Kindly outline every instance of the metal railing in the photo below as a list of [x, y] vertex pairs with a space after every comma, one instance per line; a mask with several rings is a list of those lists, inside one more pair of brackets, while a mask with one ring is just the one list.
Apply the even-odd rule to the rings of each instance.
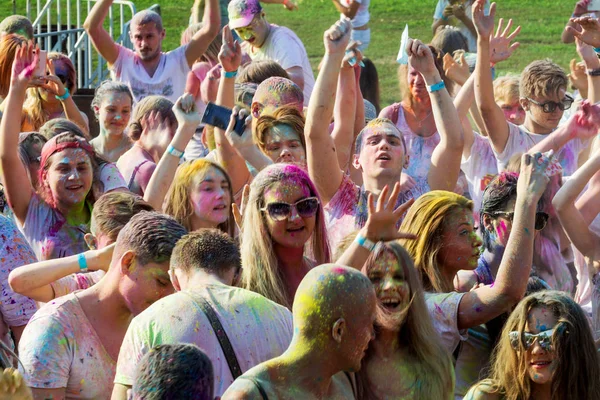
[[[36, 40], [41, 49], [61, 52], [68, 55], [77, 69], [77, 84], [79, 88], [94, 88], [103, 80], [107, 79], [109, 74], [106, 61], [94, 48], [89, 37], [83, 28], [83, 24], [93, 5], [96, 0], [27, 0], [26, 9], [26, 15], [33, 23]], [[105, 23], [107, 30], [116, 42], [128, 48], [132, 47], [129, 37], [129, 28], [131, 19], [136, 12], [136, 7], [132, 1], [122, 0], [114, 0]]]

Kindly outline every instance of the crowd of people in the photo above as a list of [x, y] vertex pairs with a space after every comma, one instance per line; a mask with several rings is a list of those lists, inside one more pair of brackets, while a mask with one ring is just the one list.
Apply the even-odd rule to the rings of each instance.
[[[580, 60], [572, 60], [569, 75], [549, 59], [531, 61], [519, 75], [497, 75], [495, 66], [518, 53], [520, 27], [499, 17], [502, 11], [488, 0], [439, 0], [433, 17], [431, 45], [410, 37], [402, 44], [398, 68], [399, 102], [381, 108], [376, 66], [362, 54], [371, 46], [369, 0], [331, 0], [341, 16], [323, 34], [324, 54], [315, 77], [303, 42], [291, 29], [268, 22], [262, 3], [280, 4], [292, 12], [302, 12], [292, 0], [196, 0], [179, 48], [164, 52], [165, 31], [160, 15], [146, 9], [135, 14], [130, 25], [133, 50], [116, 43], [104, 26], [114, 0], [97, 0], [83, 25], [97, 52], [106, 59], [112, 79], [98, 84], [89, 114], [75, 103], [77, 68], [66, 54], [46, 52], [35, 43], [33, 26], [24, 16], [9, 16], [0, 23], [0, 287], [0, 399], [338, 399], [595, 400], [600, 398], [600, 82], [600, 22], [590, 0], [578, 0], [559, 40], [575, 44]], [[216, 105], [228, 110], [222, 123], [207, 124], [201, 116]], [[92, 123], [99, 127], [97, 137], [90, 137]]]

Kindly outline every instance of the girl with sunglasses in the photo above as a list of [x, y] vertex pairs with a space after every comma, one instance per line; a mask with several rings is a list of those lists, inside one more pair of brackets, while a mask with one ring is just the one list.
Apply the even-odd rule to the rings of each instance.
[[50, 51], [47, 55], [47, 68], [46, 75], [36, 79], [38, 87], [28, 89], [27, 99], [23, 108], [24, 117], [21, 126], [21, 131], [38, 131], [43, 124], [54, 118], [65, 118], [77, 124], [85, 134], [89, 134], [89, 122], [86, 114], [79, 110], [73, 99], [77, 88], [75, 67], [71, 61], [65, 54]]
[[531, 295], [522, 300], [510, 316], [503, 330], [499, 343], [494, 352], [490, 378], [480, 382], [469, 391], [464, 400], [522, 400], [526, 399], [547, 400], [571, 399], [591, 400], [600, 398], [600, 361], [586, 317], [581, 307], [566, 294], [556, 291], [542, 291]]
[[315, 266], [329, 262], [330, 256], [322, 205], [316, 189], [306, 172], [298, 166], [291, 164], [273, 164], [262, 170], [254, 179], [250, 187], [248, 202], [244, 211], [241, 238], [241, 252], [243, 269], [242, 278], [242, 286], [291, 309], [293, 300], [297, 287], [307, 272]]

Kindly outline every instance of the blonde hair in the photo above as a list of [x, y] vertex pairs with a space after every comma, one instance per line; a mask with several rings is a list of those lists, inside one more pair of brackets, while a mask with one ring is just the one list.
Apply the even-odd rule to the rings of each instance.
[[[190, 232], [192, 231], [191, 217], [194, 215], [194, 208], [190, 197], [194, 182], [199, 178], [203, 178], [211, 168], [215, 168], [222, 173], [228, 182], [230, 201], [233, 202], [233, 195], [231, 181], [226, 171], [219, 165], [203, 159], [198, 159], [193, 161], [187, 161], [178, 168], [165, 200], [165, 207], [164, 212], [173, 217]], [[233, 237], [235, 224], [234, 225], [231, 204], [229, 204], [229, 218], [223, 223], [218, 225], [217, 228]]]
[[254, 141], [261, 151], [265, 154], [266, 150], [267, 137], [270, 137], [272, 129], [280, 125], [286, 125], [293, 129], [294, 132], [298, 133], [302, 147], [306, 151], [306, 144], [304, 134], [305, 121], [302, 113], [292, 106], [285, 106], [278, 108], [270, 115], [264, 114], [258, 118], [253, 131], [253, 137]]
[[505, 400], [519, 400], [531, 398], [532, 386], [527, 369], [528, 365], [524, 356], [526, 352], [522, 340], [518, 340], [518, 351], [512, 348], [509, 332], [516, 331], [522, 336], [529, 315], [532, 310], [539, 307], [548, 307], [558, 320], [552, 339], [556, 365], [551, 384], [552, 400], [559, 400], [567, 397], [580, 400], [600, 399], [600, 362], [587, 318], [580, 306], [566, 294], [558, 291], [545, 290], [530, 295], [523, 299], [508, 318], [497, 346], [493, 352], [490, 378], [479, 383], [474, 389], [489, 393], [500, 393]]
[[550, 97], [558, 94], [561, 88], [567, 89], [568, 79], [562, 68], [548, 59], [534, 61], [527, 66], [523, 71], [520, 82], [519, 91], [521, 98], [532, 97]]
[[[305, 171], [295, 164], [273, 164], [262, 170], [255, 178], [251, 185], [248, 204], [244, 213], [243, 227], [241, 237], [241, 249], [243, 270], [241, 283], [244, 288], [260, 294], [267, 298], [291, 309], [288, 293], [278, 266], [278, 261], [273, 249], [272, 238], [267, 227], [265, 214], [260, 210], [266, 206], [265, 199], [265, 191], [276, 183], [291, 180], [298, 185], [308, 188], [311, 196], [320, 198], [314, 185]], [[320, 202], [316, 217], [316, 223], [308, 248], [317, 265], [330, 262], [330, 254], [322, 205]], [[307, 251], [305, 246], [305, 255]]]
[[152, 95], [144, 98], [139, 102], [135, 108], [128, 127], [128, 134], [131, 140], [135, 141], [139, 140], [144, 129], [142, 122], [150, 113], [154, 111], [158, 112], [160, 119], [165, 120], [172, 126], [177, 126], [177, 121], [174, 112], [172, 111], [173, 103], [165, 97], [156, 95]]
[[[23, 106], [23, 118], [31, 125], [32, 129], [36, 131], [50, 119], [49, 113], [44, 110], [43, 103], [39, 88], [29, 88], [27, 91], [27, 98]], [[64, 85], [70, 92], [71, 96], [75, 94], [77, 89], [76, 82], [76, 70], [70, 58], [64, 54], [57, 52], [51, 52], [47, 55], [48, 60], [58, 61], [62, 61], [67, 72], [66, 81]]]
[[[376, 332], [375, 342], [381, 329], [398, 331], [398, 343], [408, 355], [406, 359], [414, 371], [414, 375], [420, 379], [426, 379], [426, 384], [416, 385], [414, 400], [447, 399], [454, 391], [454, 376], [451, 356], [442, 344], [433, 326], [430, 315], [425, 302], [423, 289], [413, 262], [408, 252], [398, 242], [379, 242], [361, 270], [366, 276], [375, 267], [383, 254], [388, 253], [394, 257], [403, 271], [404, 279], [409, 284], [410, 298], [404, 310], [399, 313], [390, 313], [378, 300], [377, 305]], [[359, 388], [359, 399], [376, 399], [377, 397], [372, 389], [366, 371], [366, 366], [375, 353], [372, 344], [368, 349], [361, 368], [357, 374], [357, 380]]]
[[435, 190], [427, 193], [418, 198], [410, 208], [401, 225], [400, 231], [417, 235], [417, 240], [401, 240], [401, 244], [405, 247], [415, 263], [416, 268], [420, 273], [425, 290], [441, 293], [450, 292], [454, 290], [452, 283], [444, 282], [443, 275], [441, 270], [443, 266], [438, 261], [438, 253], [444, 245], [442, 238], [442, 234], [447, 224], [448, 217], [457, 212], [464, 210], [473, 211], [473, 202], [460, 195], [447, 191]]
[[7, 34], [0, 38], [0, 97], [6, 97], [11, 85], [11, 80], [12, 68], [15, 56], [18, 49], [21, 45], [25, 45], [27, 43], [27, 39], [17, 34]]
[[511, 103], [519, 100], [520, 96], [519, 91], [520, 80], [520, 76], [511, 74], [508, 74], [497, 78], [494, 80], [493, 85], [494, 95], [496, 104], [502, 102]]

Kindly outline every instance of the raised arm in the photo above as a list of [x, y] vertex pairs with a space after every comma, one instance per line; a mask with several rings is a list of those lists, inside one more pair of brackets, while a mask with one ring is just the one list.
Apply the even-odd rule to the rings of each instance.
[[431, 101], [432, 110], [437, 128], [440, 135], [440, 142], [432, 153], [430, 170], [428, 176], [429, 187], [433, 190], [445, 190], [452, 191], [456, 185], [460, 169], [460, 164], [463, 147], [463, 130], [457, 111], [434, 63], [433, 56], [429, 47], [418, 40], [409, 39], [407, 46], [407, 51], [409, 58], [409, 64], [422, 75], [428, 88]]
[[163, 154], [159, 162], [153, 172], [144, 193], [144, 198], [155, 210], [162, 210], [165, 197], [169, 189], [174, 177], [180, 161], [180, 157], [176, 156], [169, 149], [174, 149], [174, 151], [183, 153], [189, 142], [195, 133], [195, 129], [200, 123], [200, 118], [192, 95], [186, 93], [178, 99], [173, 108], [176, 117], [178, 122], [178, 128], [171, 142], [168, 150]]
[[[67, 276], [80, 272], [79, 255], [43, 261], [22, 266], [13, 270], [9, 275], [8, 280], [10, 286], [15, 292], [40, 302], [49, 302], [55, 298], [55, 293], [51, 284], [56, 281]], [[113, 254], [114, 244], [99, 250], [90, 250], [81, 254], [85, 257], [89, 271], [96, 271], [101, 269], [107, 271]]]
[[31, 80], [39, 58], [34, 53], [34, 47], [31, 42], [25, 45], [20, 46], [16, 53], [12, 68], [11, 81], [9, 92], [4, 102], [4, 117], [0, 121], [0, 155], [1, 175], [7, 200], [17, 219], [22, 225], [25, 221], [30, 201], [33, 193], [25, 167], [21, 161], [18, 152], [18, 147], [20, 128], [20, 117], [25, 99], [26, 90]]
[[91, 10], [86, 19], [83, 26], [90, 37], [95, 48], [106, 61], [111, 65], [115, 63], [118, 57], [119, 51], [119, 47], [114, 41], [111, 35], [104, 29], [103, 24], [107, 16], [113, 0], [98, 0]]
[[281, 4], [289, 11], [293, 11], [298, 9], [298, 7], [294, 0], [261, 0], [262, 3], [273, 4]]
[[589, 227], [589, 223], [576, 205], [577, 198], [584, 189], [590, 180], [596, 175], [600, 175], [600, 152], [596, 152], [592, 157], [567, 180], [556, 194], [552, 201], [564, 230], [572, 243], [583, 255], [597, 261], [600, 253], [600, 238]]
[[203, 19], [203, 26], [192, 38], [186, 47], [185, 54], [188, 65], [191, 67], [197, 59], [201, 57], [205, 52], [210, 44], [219, 33], [221, 21], [219, 2], [218, 0], [205, 0], [205, 5]]
[[333, 3], [335, 7], [338, 11], [339, 12], [345, 16], [350, 19], [352, 19], [355, 17], [358, 10], [360, 6], [360, 2], [354, 1], [351, 0], [348, 7], [345, 6], [341, 4], [339, 0], [332, 0]]
[[582, 16], [588, 12], [588, 5], [591, 0], [579, 0], [576, 4], [573, 11], [572, 15], [561, 35], [561, 41], [566, 44], [573, 43], [575, 39], [573, 33], [566, 28], [568, 27], [575, 27], [576, 25], [572, 20], [572, 18], [577, 18]]
[[[509, 126], [500, 107], [496, 104], [494, 96], [492, 74], [490, 67], [490, 39], [494, 27], [495, 3], [491, 4], [489, 16], [485, 16], [483, 10], [485, 0], [477, 0], [473, 5], [473, 21], [477, 30], [478, 35], [477, 40], [477, 56], [476, 65], [474, 73], [475, 77], [475, 98], [487, 132], [494, 150], [498, 153], [502, 153], [507, 143], [509, 136]], [[510, 20], [505, 31], [509, 30], [512, 22]], [[499, 23], [498, 32], [501, 30], [501, 23]]]
[[[227, 76], [227, 72], [237, 71], [240, 65], [242, 55], [239, 43], [233, 39], [231, 31], [227, 25], [223, 29], [223, 44], [218, 57], [223, 68], [218, 91], [216, 104], [232, 109], [234, 105], [234, 92], [235, 76]], [[219, 163], [227, 172], [231, 179], [233, 192], [237, 194], [250, 179], [250, 173], [244, 159], [230, 143], [226, 136], [224, 131], [215, 127], [214, 131], [217, 159]]]
[[567, 26], [565, 30], [585, 43], [590, 45], [595, 48], [600, 47], [600, 21], [597, 19], [590, 16], [574, 18], [569, 19], [572, 25]]
[[343, 174], [339, 166], [334, 142], [328, 131], [329, 122], [332, 115], [334, 104], [334, 96], [341, 63], [344, 57], [344, 53], [350, 38], [351, 22], [347, 21], [338, 21], [324, 33], [325, 55], [309, 103], [307, 112], [305, 132], [307, 151], [307, 160], [309, 175], [317, 187], [324, 204], [328, 203], [338, 190], [342, 182]]
[[524, 154], [521, 160], [521, 169], [517, 187], [517, 196], [511, 232], [508, 241], [496, 278], [494, 285], [481, 287], [464, 294], [459, 305], [458, 316], [458, 330], [466, 329], [486, 322], [507, 311], [522, 298], [525, 292], [532, 265], [535, 231], [534, 227], [538, 202], [544, 192], [549, 180], [545, 174], [545, 170], [550, 160], [539, 152], [534, 155]]
[[[576, 47], [578, 53], [584, 62], [585, 66], [588, 71], [600, 71], [600, 61], [594, 49], [590, 45], [583, 43], [580, 39], [576, 38]], [[587, 74], [587, 98], [593, 105], [600, 100], [600, 76]]]

